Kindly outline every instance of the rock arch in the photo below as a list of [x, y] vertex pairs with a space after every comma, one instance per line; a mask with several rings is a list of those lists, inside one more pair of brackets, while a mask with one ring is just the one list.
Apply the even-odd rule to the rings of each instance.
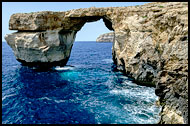
[[114, 39], [112, 51], [114, 63], [117, 65], [118, 69], [122, 71], [132, 78], [138, 83], [149, 85], [152, 84], [156, 87], [156, 94], [160, 97], [159, 101], [163, 107], [162, 110], [160, 123], [188, 123], [188, 6], [187, 2], [163, 2], [158, 3], [151, 3], [140, 6], [124, 7], [95, 8], [95, 7], [71, 10], [63, 12], [55, 12], [47, 11], [31, 13], [21, 13], [13, 14], [9, 22], [9, 30], [17, 30], [19, 31], [5, 36], [7, 43], [11, 46], [18, 61], [28, 65], [37, 65], [46, 66], [60, 65], [64, 66], [68, 60], [74, 39], [77, 33], [86, 22], [96, 21], [102, 18], [107, 28], [114, 31]]
[[[98, 14], [94, 12], [99, 11], [99, 9], [93, 8], [86, 9], [81, 9], [65, 12], [51, 12], [49, 11], [24, 14], [12, 14], [9, 24], [9, 29], [14, 30], [18, 30], [18, 32], [5, 36], [7, 43], [13, 48], [16, 59], [24, 65], [33, 66], [43, 67], [60, 66], [65, 66], [70, 56], [70, 54], [75, 37], [78, 31], [83, 27], [85, 23], [90, 22], [99, 21], [97, 20], [103, 19], [106, 27], [110, 30], [114, 30], [112, 27], [112, 23], [110, 19], [104, 14]], [[91, 11], [88, 10], [91, 9]]]

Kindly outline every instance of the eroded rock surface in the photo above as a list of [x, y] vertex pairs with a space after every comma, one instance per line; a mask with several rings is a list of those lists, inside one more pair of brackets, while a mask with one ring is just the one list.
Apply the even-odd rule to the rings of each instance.
[[188, 123], [188, 7], [187, 2], [163, 2], [158, 3], [151, 3], [140, 6], [124, 7], [95, 8], [95, 7], [71, 10], [63, 12], [53, 12], [49, 11], [30, 13], [18, 13], [12, 15], [9, 24], [9, 29], [14, 30], [18, 30], [18, 32], [5, 36], [7, 43], [11, 46], [18, 61], [24, 63], [56, 65], [65, 65], [69, 57], [70, 53], [77, 31], [79, 31], [85, 23], [99, 20], [102, 18], [107, 28], [114, 31], [115, 35], [112, 49], [113, 59], [119, 70], [123, 71], [128, 76], [132, 77], [137, 83], [150, 86], [155, 86], [156, 88], [155, 93], [160, 97], [159, 101], [162, 106], [161, 119], [159, 123]]
[[99, 36], [96, 40], [96, 42], [113, 42], [114, 40], [114, 32], [109, 32], [111, 33], [106, 33]]
[[46, 30], [48, 31], [34, 32], [26, 32], [24, 31], [11, 34], [5, 36], [6, 39], [8, 44], [13, 50], [17, 60], [24, 64], [32, 66], [47, 67], [58, 65], [61, 66], [67, 65], [66, 64], [70, 56], [70, 54], [76, 33], [75, 31], [65, 32], [64, 32], [60, 30]]

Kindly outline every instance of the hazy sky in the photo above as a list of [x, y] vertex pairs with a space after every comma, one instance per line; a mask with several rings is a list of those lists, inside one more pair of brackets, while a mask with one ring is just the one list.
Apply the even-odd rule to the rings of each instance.
[[[93, 7], [91, 6], [98, 7], [114, 7], [129, 6], [142, 5], [149, 2], [2, 2], [2, 41], [5, 41], [4, 38], [5, 35], [16, 31], [9, 30], [8, 27], [8, 23], [11, 15], [15, 13], [24, 13], [40, 11], [65, 11], [73, 9], [84, 8]], [[106, 27], [101, 19], [99, 21], [88, 23], [87, 22], [77, 34], [75, 40], [78, 41], [95, 41], [97, 37], [101, 34], [105, 33], [110, 32]]]

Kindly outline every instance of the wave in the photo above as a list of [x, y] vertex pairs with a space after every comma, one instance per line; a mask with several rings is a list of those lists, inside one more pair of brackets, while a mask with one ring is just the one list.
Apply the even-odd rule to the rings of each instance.
[[58, 71], [70, 70], [74, 70], [75, 67], [71, 66], [66, 66], [62, 67], [56, 66], [58, 67], [53, 68]]
[[107, 63], [112, 63], [114, 61], [111, 59], [103, 59], [102, 61], [106, 62]]
[[113, 94], [118, 94], [125, 95], [130, 92], [129, 91], [128, 89], [119, 90], [113, 89], [115, 90], [111, 90], [110, 93]]
[[7, 95], [3, 97], [2, 96], [2, 101], [9, 97], [11, 97], [16, 95], [18, 94], [9, 94], [11, 95]]
[[53, 101], [57, 103], [63, 103], [67, 100], [58, 100], [54, 99], [56, 100], [46, 97], [37, 98], [40, 100], [44, 100], [44, 99], [49, 101]]

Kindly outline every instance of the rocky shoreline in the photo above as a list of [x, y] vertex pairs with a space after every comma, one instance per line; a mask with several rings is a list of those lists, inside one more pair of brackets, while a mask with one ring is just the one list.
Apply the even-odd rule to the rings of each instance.
[[164, 124], [188, 124], [188, 2], [154, 2], [139, 6], [124, 7], [90, 8], [76, 9], [60, 12], [45, 11], [39, 12], [13, 14], [10, 19], [9, 24], [9, 30], [18, 30], [18, 32], [6, 35], [5, 38], [10, 47], [12, 48], [17, 60], [27, 65], [32, 63], [33, 65], [44, 64], [48, 67], [54, 65], [65, 65], [68, 61], [74, 40], [77, 33], [86, 22], [91, 22], [103, 19], [106, 27], [114, 32], [114, 38], [112, 50], [113, 60], [117, 67], [117, 69], [122, 71], [128, 76], [133, 78], [137, 83], [149, 86], [153, 85], [156, 87], [155, 92], [159, 97], [160, 106], [162, 106], [161, 119], [159, 123]]

